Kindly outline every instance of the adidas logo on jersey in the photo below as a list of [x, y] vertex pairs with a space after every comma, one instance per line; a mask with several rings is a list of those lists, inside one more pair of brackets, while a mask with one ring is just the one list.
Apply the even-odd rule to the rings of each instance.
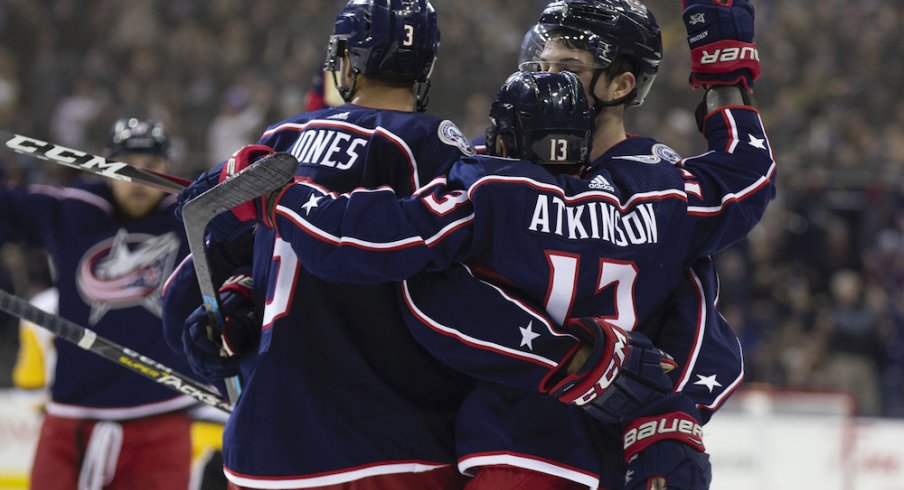
[[598, 175], [593, 178], [589, 184], [589, 187], [592, 189], [605, 190], [603, 191], [613, 192], [615, 191], [614, 187], [601, 175]]

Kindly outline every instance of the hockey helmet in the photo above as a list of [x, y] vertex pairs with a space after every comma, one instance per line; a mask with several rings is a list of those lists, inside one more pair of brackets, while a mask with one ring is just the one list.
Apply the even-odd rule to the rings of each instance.
[[535, 64], [544, 48], [546, 40], [545, 32], [542, 26], [536, 24], [529, 29], [523, 37], [519, 54], [518, 65], [519, 70], [536, 71]]
[[495, 154], [497, 139], [501, 137], [509, 157], [518, 158], [545, 165], [584, 165], [588, 161], [594, 124], [594, 114], [589, 105], [578, 77], [570, 72], [554, 73], [521, 71], [513, 74], [507, 79], [491, 106], [490, 117], [492, 124], [487, 131], [487, 149], [489, 154]]
[[167, 131], [162, 123], [153, 119], [123, 118], [115, 121], [110, 130], [105, 150], [105, 156], [110, 159], [124, 154], [139, 153], [155, 155], [170, 159], [170, 140]]
[[[426, 96], [440, 41], [440, 34], [435, 10], [429, 0], [350, 0], [337, 17], [333, 34], [330, 38], [325, 69], [334, 73], [339, 70], [339, 62], [347, 50], [355, 79], [360, 73], [370, 78], [401, 82], [414, 82], [417, 86], [420, 111], [426, 106]], [[354, 82], [352, 87], [339, 89], [347, 102], [354, 93]]]
[[[648, 93], [657, 73], [662, 57], [662, 45], [660, 29], [651, 11], [638, 0], [559, 0], [548, 5], [540, 16], [539, 24], [547, 38], [562, 38], [570, 47], [588, 51], [593, 54], [596, 61], [603, 69], [612, 65], [620, 57], [626, 57], [634, 66], [633, 72], [637, 79], [635, 91], [624, 99], [603, 105], [627, 102], [634, 106], [642, 104]], [[594, 85], [602, 70], [598, 69], [593, 81]]]

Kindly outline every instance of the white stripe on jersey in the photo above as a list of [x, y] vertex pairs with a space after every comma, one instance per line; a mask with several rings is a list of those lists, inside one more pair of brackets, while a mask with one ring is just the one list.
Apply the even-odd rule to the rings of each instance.
[[406, 473], [420, 473], [451, 466], [447, 464], [426, 464], [418, 462], [375, 464], [370, 466], [346, 471], [340, 470], [331, 474], [319, 473], [323, 476], [263, 476], [258, 479], [254, 476], [235, 473], [225, 467], [223, 469], [227, 479], [234, 484], [245, 487], [264, 489], [278, 489], [315, 488], [330, 485], [335, 485], [346, 483], [373, 476]]
[[468, 345], [500, 354], [509, 357], [517, 358], [533, 364], [539, 364], [547, 366], [551, 368], [558, 366], [557, 362], [535, 354], [524, 352], [501, 345], [496, 343], [483, 340], [470, 336], [454, 328], [442, 324], [436, 320], [426, 315], [414, 302], [409, 289], [409, 285], [407, 280], [402, 282], [403, 290], [403, 295], [406, 303], [413, 313], [418, 319], [429, 327], [443, 334], [456, 339]]

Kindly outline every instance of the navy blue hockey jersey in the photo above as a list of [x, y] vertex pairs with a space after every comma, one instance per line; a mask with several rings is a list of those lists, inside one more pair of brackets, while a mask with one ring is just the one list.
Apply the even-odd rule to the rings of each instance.
[[[418, 191], [415, 197], [399, 201], [391, 190], [361, 190], [341, 195], [303, 180], [281, 195], [276, 212], [278, 230], [313, 273], [335, 279], [364, 282], [405, 279], [423, 270], [446, 270], [452, 263], [464, 260], [498, 282], [515, 286], [524, 296], [541, 305], [556, 323], [578, 316], [603, 316], [628, 331], [635, 328], [664, 302], [693, 263], [743, 239], [759, 219], [774, 194], [774, 164], [758, 114], [753, 110], [735, 107], [712, 114], [704, 124], [711, 151], [682, 161], [668, 146], [646, 138], [630, 138], [614, 146], [591, 166], [587, 175], [580, 179], [568, 176], [554, 177], [540, 166], [525, 162], [488, 157], [462, 158], [445, 178], [438, 178]], [[501, 374], [495, 381], [522, 386], [529, 381], [535, 388], [544, 374], [570, 349], [571, 339], [543, 323], [533, 326], [535, 337], [527, 350], [520, 336], [492, 338], [491, 345], [476, 348], [492, 357], [500, 353], [537, 366], [528, 380], [515, 381]]]
[[[179, 259], [188, 252], [182, 225], [173, 214], [174, 196], [165, 197], [153, 214], [140, 219], [124, 219], [115, 211], [109, 187], [98, 182], [67, 188], [36, 185], [25, 188], [0, 188], [0, 242], [19, 241], [46, 247], [52, 257], [59, 294], [59, 315], [95, 331], [101, 336], [134, 350], [183, 373], [191, 372], [183, 358], [168, 349], [161, 337], [161, 287]], [[61, 417], [118, 420], [142, 417], [179, 409], [192, 405], [193, 401], [59, 338], [56, 342], [57, 361], [48, 412]]]
[[[435, 360], [411, 337], [403, 319], [398, 296], [398, 284], [355, 285], [323, 280], [307, 272], [307, 265], [275, 231], [259, 228], [254, 235], [253, 280], [262, 305], [262, 340], [241, 397], [225, 428], [224, 457], [228, 479], [239, 485], [256, 488], [323, 486], [381, 474], [423, 471], [455, 464], [453, 428], [458, 406], [472, 382]], [[347, 192], [359, 187], [384, 187], [405, 196], [437, 175], [447, 172], [453, 162], [472, 151], [453, 123], [425, 114], [369, 109], [349, 104], [302, 115], [269, 127], [259, 142], [293, 155], [300, 161], [298, 176]], [[183, 265], [168, 287], [166, 301], [175, 304], [187, 297], [192, 309], [197, 306], [197, 294], [184, 294], [187, 289], [197, 288]], [[168, 330], [181, 327], [174, 320]]]
[[468, 260], [481, 276], [515, 287], [548, 312], [552, 319], [493, 285], [525, 317], [482, 302], [483, 293], [469, 294], [454, 277], [443, 291], [434, 278], [419, 277], [406, 282], [405, 299], [415, 319], [428, 327], [421, 341], [447, 363], [476, 376], [523, 389], [536, 389], [540, 380], [573, 345], [573, 339], [558, 332], [553, 325], [573, 316], [608, 316], [612, 322], [627, 329], [637, 328], [676, 290], [674, 304], [690, 308], [680, 312], [684, 328], [662, 328], [663, 322], [646, 322], [657, 344], [674, 354], [683, 368], [675, 373], [677, 387], [689, 393], [703, 411], [715, 409], [741, 380], [740, 350], [735, 337], [714, 308], [716, 277], [705, 257], [744, 237], [758, 220], [774, 192], [774, 162], [757, 112], [735, 107], [716, 112], [707, 119], [704, 131], [712, 151], [682, 161], [666, 146], [644, 137], [625, 140], [595, 161], [586, 179], [554, 178], [538, 166], [527, 163], [484, 158], [464, 159], [449, 174], [418, 191], [418, 197], [400, 202], [389, 191], [359, 190], [343, 196], [302, 181], [284, 194], [277, 209], [279, 229], [315, 273], [346, 280], [378, 282], [408, 277], [423, 269], [441, 271], [457, 260]]

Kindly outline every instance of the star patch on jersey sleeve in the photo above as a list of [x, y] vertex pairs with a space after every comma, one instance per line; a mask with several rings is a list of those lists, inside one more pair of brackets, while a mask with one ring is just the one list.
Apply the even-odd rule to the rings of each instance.
[[534, 332], [532, 329], [532, 321], [530, 321], [526, 327], [519, 327], [522, 337], [520, 347], [527, 346], [531, 351], [533, 350], [532, 343], [533, 340], [540, 336], [540, 333]]
[[318, 202], [319, 198], [317, 196], [311, 195], [309, 199], [305, 204], [300, 207], [305, 210], [307, 216], [309, 215], [312, 209], [318, 207]]
[[716, 379], [716, 375], [704, 376], [698, 374], [697, 376], [699, 379], [692, 384], [706, 386], [711, 394], [713, 390], [715, 386], [722, 387], [722, 386]]
[[766, 150], [765, 142], [765, 138], [756, 138], [753, 134], [749, 134], [749, 140], [748, 144], [754, 147], [759, 149]]

